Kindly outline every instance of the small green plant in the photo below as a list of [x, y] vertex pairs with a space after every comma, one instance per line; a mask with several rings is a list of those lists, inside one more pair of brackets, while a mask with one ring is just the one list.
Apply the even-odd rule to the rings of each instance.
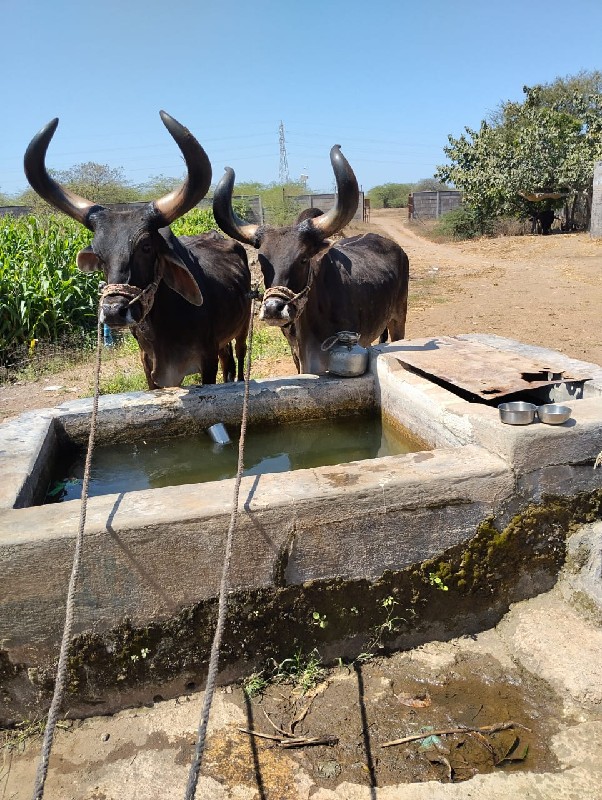
[[464, 240], [490, 234], [492, 230], [492, 223], [491, 219], [485, 217], [478, 210], [467, 207], [459, 207], [441, 216], [433, 231], [436, 235], [457, 240]]
[[262, 695], [271, 683], [290, 684], [304, 694], [316, 686], [326, 675], [319, 652], [315, 648], [306, 656], [300, 647], [294, 655], [279, 662], [273, 659], [268, 667], [262, 670], [251, 673], [248, 677], [243, 680], [243, 692], [250, 698]]
[[431, 572], [429, 575], [429, 581], [430, 585], [442, 591], [448, 591], [449, 588], [443, 581], [439, 576]]
[[266, 677], [263, 670], [252, 673], [243, 680], [243, 691], [247, 697], [251, 699], [255, 697], [263, 695], [263, 694], [269, 685], [269, 681]]
[[[9, 752], [14, 749], [19, 749], [29, 738], [40, 736], [44, 733], [47, 721], [47, 716], [40, 719], [26, 720], [16, 723], [13, 728], [0, 731], [0, 749]], [[55, 726], [60, 729], [68, 729], [70, 726], [70, 722], [58, 721]]]
[[321, 614], [317, 611], [312, 611], [312, 624], [317, 626], [323, 629], [327, 627], [328, 623], [327, 618], [325, 614]]
[[324, 677], [326, 673], [319, 652], [314, 648], [309, 654], [305, 655], [300, 647], [295, 653], [293, 657], [287, 658], [280, 662], [273, 662], [273, 680], [278, 683], [290, 683], [304, 693], [315, 687]]
[[145, 375], [142, 369], [136, 370], [129, 369], [112, 375], [104, 380], [101, 373], [100, 394], [115, 394], [146, 390], [148, 387]]
[[391, 594], [383, 599], [381, 605], [385, 612], [385, 619], [374, 628], [372, 636], [366, 648], [366, 650], [359, 654], [356, 661], [363, 663], [372, 659], [378, 650], [384, 649], [384, 637], [399, 631], [399, 623], [407, 621], [404, 617], [394, 615], [394, 610], [398, 603]]
[[278, 328], [269, 326], [265, 324], [259, 324], [254, 328], [253, 337], [253, 362], [292, 355], [287, 341]]

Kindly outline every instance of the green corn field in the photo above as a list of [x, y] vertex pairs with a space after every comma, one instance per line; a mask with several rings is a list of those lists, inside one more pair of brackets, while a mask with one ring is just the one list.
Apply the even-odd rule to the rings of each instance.
[[0, 357], [16, 347], [37, 340], [53, 341], [78, 329], [95, 328], [99, 276], [83, 274], [76, 268], [76, 253], [90, 242], [91, 235], [83, 226], [62, 216], [53, 215], [43, 218], [28, 216], [16, 218], [8, 216], [0, 216]]

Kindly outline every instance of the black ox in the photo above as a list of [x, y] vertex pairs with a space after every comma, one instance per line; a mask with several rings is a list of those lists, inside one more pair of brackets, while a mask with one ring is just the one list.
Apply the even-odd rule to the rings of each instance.
[[[77, 254], [77, 267], [86, 272], [102, 270], [107, 283], [101, 299], [101, 319], [112, 329], [130, 328], [138, 342], [149, 388], [179, 386], [186, 374], [201, 372], [203, 383], [215, 383], [219, 361], [226, 381], [243, 378], [246, 339], [250, 315], [250, 273], [244, 248], [214, 232], [197, 236], [175, 237], [168, 225], [194, 207], [205, 195], [211, 183], [211, 166], [205, 151], [186, 128], [162, 110], [161, 118], [183, 154], [187, 168], [187, 177], [179, 188], [153, 202], [136, 204], [123, 211], [97, 205], [60, 186], [48, 173], [45, 166], [46, 151], [58, 124], [55, 118], [33, 138], [25, 154], [25, 171], [29, 183], [43, 199], [81, 223], [95, 233], [91, 245]], [[232, 340], [234, 339], [238, 368], [233, 359]]]
[[544, 208], [546, 209], [533, 211], [531, 217], [531, 234], [541, 233], [543, 235], [548, 235], [554, 222], [555, 216], [554, 210], [550, 208]]
[[231, 201], [235, 176], [232, 168], [227, 168], [214, 193], [213, 213], [220, 228], [231, 237], [258, 249], [258, 257], [266, 289], [260, 315], [268, 324], [280, 327], [289, 342], [298, 372], [320, 374], [326, 371], [328, 354], [320, 348], [326, 339], [343, 330], [360, 332], [360, 344], [367, 346], [377, 339], [386, 340], [387, 330], [391, 340], [403, 339], [405, 332], [409, 271], [408, 256], [395, 242], [371, 233], [343, 239], [333, 244], [326, 239], [342, 229], [354, 216], [359, 200], [358, 184], [352, 169], [336, 144], [331, 150], [330, 156], [338, 191], [334, 208], [318, 217], [315, 210], [305, 211], [293, 226], [278, 228], [250, 224], [240, 219], [233, 210]]

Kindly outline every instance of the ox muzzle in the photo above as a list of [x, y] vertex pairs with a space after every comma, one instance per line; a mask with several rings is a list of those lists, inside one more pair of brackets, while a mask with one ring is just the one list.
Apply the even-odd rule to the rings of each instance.
[[113, 284], [105, 285], [101, 292], [100, 315], [100, 321], [112, 329], [122, 329], [139, 325], [143, 322], [153, 304], [154, 297], [159, 281], [155, 280], [144, 289], [128, 284]]
[[259, 318], [272, 326], [284, 327], [294, 322], [302, 313], [308, 298], [311, 280], [302, 291], [296, 294], [287, 288], [282, 286], [272, 287], [266, 290], [260, 310]]
[[287, 299], [280, 297], [273, 296], [264, 300], [260, 309], [259, 318], [272, 326], [283, 327], [293, 322], [297, 315], [294, 306]]
[[106, 296], [101, 304], [100, 317], [101, 321], [112, 329], [122, 329], [130, 327], [139, 323], [142, 317], [142, 311], [138, 304], [134, 303], [128, 298], [117, 294]]

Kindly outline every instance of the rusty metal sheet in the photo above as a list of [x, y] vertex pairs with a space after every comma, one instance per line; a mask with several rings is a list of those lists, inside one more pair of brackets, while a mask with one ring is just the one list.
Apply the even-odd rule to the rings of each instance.
[[496, 349], [482, 343], [463, 340], [455, 337], [441, 336], [400, 342], [395, 345], [393, 355], [402, 364], [488, 400], [496, 400], [506, 395], [560, 383], [577, 382], [591, 379], [591, 375], [574, 371], [570, 373], [551, 359], [544, 361], [536, 361], [520, 354]]

